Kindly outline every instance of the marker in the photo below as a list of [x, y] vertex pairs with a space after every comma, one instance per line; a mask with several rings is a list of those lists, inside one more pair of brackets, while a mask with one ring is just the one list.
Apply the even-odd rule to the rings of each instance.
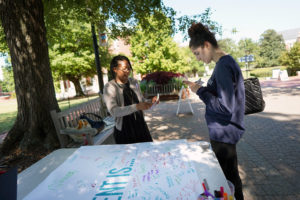
[[215, 197], [218, 198], [222, 197], [221, 194], [221, 192], [216, 190], [214, 192]]
[[209, 187], [206, 179], [203, 180], [206, 187], [209, 192], [210, 188]]
[[204, 191], [207, 191], [206, 188], [204, 181], [202, 184]]
[[227, 193], [224, 193], [223, 195], [223, 199], [226, 200], [228, 200], [228, 196]]
[[223, 197], [224, 191], [224, 187], [220, 186], [222, 187], [220, 187], [221, 197]]

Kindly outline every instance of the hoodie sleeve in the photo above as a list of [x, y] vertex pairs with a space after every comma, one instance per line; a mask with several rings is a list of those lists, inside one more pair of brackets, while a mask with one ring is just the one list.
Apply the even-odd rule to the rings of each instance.
[[220, 65], [216, 71], [215, 75], [216, 85], [216, 92], [214, 93], [207, 87], [201, 87], [197, 92], [197, 94], [200, 98], [206, 104], [207, 110], [209, 113], [215, 115], [216, 117], [221, 118], [225, 120], [230, 120], [232, 116], [232, 114], [235, 104], [234, 85], [233, 78], [233, 74], [229, 65]]

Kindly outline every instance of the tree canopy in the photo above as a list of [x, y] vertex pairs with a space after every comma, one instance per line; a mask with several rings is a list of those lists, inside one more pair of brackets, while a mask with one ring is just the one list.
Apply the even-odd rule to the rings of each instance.
[[[90, 29], [91, 25], [85, 22], [80, 22], [69, 19], [64, 22], [66, 22], [60, 35], [65, 40], [59, 40], [53, 44], [49, 45], [49, 50], [51, 67], [55, 80], [69, 80], [73, 82], [76, 90], [77, 96], [83, 95], [83, 92], [80, 86], [80, 79], [83, 77], [91, 77], [96, 74], [95, 61], [92, 42], [91, 37]], [[109, 61], [109, 54], [107, 48], [103, 47], [100, 48], [101, 62], [102, 66], [107, 66]]]
[[300, 71], [300, 42], [295, 42], [293, 46], [289, 51], [284, 51], [280, 57], [280, 62], [282, 65], [286, 65], [288, 66], [287, 70], [288, 70], [290, 75], [296, 75], [296, 72], [299, 71]]
[[156, 12], [152, 15], [145, 19], [149, 25], [145, 27], [140, 24], [136, 25], [136, 31], [130, 38], [130, 40], [132, 55], [135, 65], [134, 66], [138, 73], [144, 74], [159, 71], [168, 71], [185, 73], [189, 71], [195, 74], [195, 70], [200, 68], [199, 64], [191, 63], [196, 60], [189, 57], [184, 56], [189, 55], [186, 51], [181, 49], [172, 37], [177, 30], [187, 30], [191, 24], [191, 23], [199, 21], [209, 26], [214, 32], [221, 34], [221, 27], [215, 22], [210, 20], [211, 11], [208, 8], [204, 13], [190, 17], [184, 16], [177, 18], [178, 28], [175, 28], [173, 18], [160, 11]]
[[192, 75], [195, 76], [197, 75], [195, 74], [202, 75], [203, 75], [204, 71], [204, 64], [202, 61], [198, 61], [195, 56], [192, 52], [188, 46], [184, 47], [180, 47], [180, 53], [183, 60], [183, 61], [186, 65], [181, 67], [182, 71], [183, 69], [182, 73], [194, 74]]
[[84, 1], [62, 0], [64, 1], [57, 0], [55, 1], [44, 1], [45, 9], [45, 21], [49, 35], [53, 35], [48, 37], [49, 41], [57, 41], [59, 37], [57, 30], [63, 27], [64, 19], [70, 19], [71, 16], [74, 21], [86, 21], [95, 24], [97, 28], [100, 32], [108, 32], [112, 38], [121, 37], [132, 34], [130, 33], [134, 32], [134, 28], [137, 23], [142, 23], [145, 27], [147, 24], [146, 17], [151, 15], [155, 10], [162, 9], [167, 10], [160, 0], [90, 0]]
[[[238, 43], [238, 50], [239, 50], [238, 54], [239, 56], [237, 57], [242, 57], [246, 55], [254, 55], [254, 62], [251, 62], [251, 66], [252, 65], [256, 67], [257, 67], [261, 66], [262, 61], [263, 62], [261, 57], [260, 54], [260, 48], [258, 43], [253, 41], [251, 38], [244, 38], [246, 39], [241, 39]], [[240, 63], [241, 66], [243, 66], [246, 64], [244, 63]]]
[[267, 67], [279, 65], [279, 57], [284, 49], [285, 51], [285, 46], [284, 41], [282, 35], [278, 34], [277, 34], [275, 30], [270, 29], [268, 30], [267, 30], [262, 34], [259, 42], [260, 48], [260, 52], [259, 54], [262, 58], [261, 66], [264, 67], [268, 66]]
[[[142, 24], [146, 16], [150, 16], [155, 10], [164, 8], [161, 0], [97, 0], [93, 1], [89, 0], [85, 1], [61, 0], [47, 1], [37, 0], [29, 1], [5, 0], [0, 2], [0, 16], [4, 34], [0, 38], [5, 40], [8, 47], [14, 74], [15, 88], [18, 105], [18, 112], [16, 121], [2, 145], [1, 152], [8, 153], [17, 148], [35, 151], [38, 149], [50, 150], [58, 147], [59, 144], [53, 123], [50, 114], [50, 110], [59, 110], [54, 90], [52, 74], [50, 68], [49, 54], [48, 47], [51, 46], [54, 54], [63, 50], [60, 45], [66, 45], [66, 48], [74, 48], [74, 46], [68, 43], [68, 39], [61, 35], [61, 29], [66, 29], [69, 27], [64, 25], [72, 16], [74, 21], [90, 23], [94, 24], [100, 32], [108, 31], [112, 35], [128, 34], [138, 22]], [[84, 47], [82, 51], [74, 50], [74, 55], [77, 53], [89, 55], [88, 51]], [[84, 60], [88, 64], [90, 59]]]
[[155, 15], [161, 15], [160, 20], [159, 20], [152, 15], [148, 18], [149, 26], [143, 28], [140, 23], [136, 28], [137, 30], [135, 34], [130, 37], [131, 50], [134, 63], [134, 67], [138, 73], [144, 74], [153, 72], [158, 71], [164, 71], [181, 72], [184, 70], [180, 68], [185, 65], [184, 61], [181, 54], [180, 54], [178, 45], [174, 42], [171, 36], [173, 32], [171, 20], [162, 13], [159, 12]]
[[232, 39], [228, 38], [223, 38], [225, 39], [218, 40], [218, 43], [219, 47], [227, 53], [234, 57], [236, 59], [240, 56], [239, 52], [238, 47]]

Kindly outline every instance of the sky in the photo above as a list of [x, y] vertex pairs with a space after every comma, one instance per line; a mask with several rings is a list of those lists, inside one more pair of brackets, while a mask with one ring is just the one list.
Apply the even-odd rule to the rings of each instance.
[[[258, 41], [261, 34], [268, 29], [273, 29], [277, 32], [291, 29], [300, 28], [300, 0], [222, 0], [163, 0], [164, 4], [169, 7], [171, 7], [178, 12], [178, 15], [194, 15], [203, 13], [206, 8], [210, 7], [212, 11], [211, 19], [222, 25], [223, 34], [222, 38], [233, 38], [236, 42], [244, 38], [250, 38], [255, 41]], [[181, 41], [181, 34], [175, 36], [176, 41]], [[238, 32], [234, 35], [230, 32], [234, 27]]]

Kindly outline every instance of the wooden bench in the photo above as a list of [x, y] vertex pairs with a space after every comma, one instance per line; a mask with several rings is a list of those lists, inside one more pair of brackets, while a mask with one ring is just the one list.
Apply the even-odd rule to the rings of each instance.
[[[103, 109], [100, 102], [100, 98], [96, 98], [87, 102], [71, 108], [67, 110], [59, 112], [56, 112], [56, 110], [51, 110], [51, 115], [61, 147], [67, 147], [69, 138], [65, 135], [85, 135], [86, 139], [86, 145], [110, 144], [114, 144], [113, 132], [114, 126], [114, 121], [112, 117], [108, 117], [104, 115]], [[94, 113], [101, 116], [106, 124], [103, 130], [97, 134], [98, 130], [93, 128], [84, 128], [77, 130], [76, 128], [78, 124], [78, 119], [79, 121], [81, 113]], [[93, 120], [99, 120], [95, 118], [89, 117]]]

